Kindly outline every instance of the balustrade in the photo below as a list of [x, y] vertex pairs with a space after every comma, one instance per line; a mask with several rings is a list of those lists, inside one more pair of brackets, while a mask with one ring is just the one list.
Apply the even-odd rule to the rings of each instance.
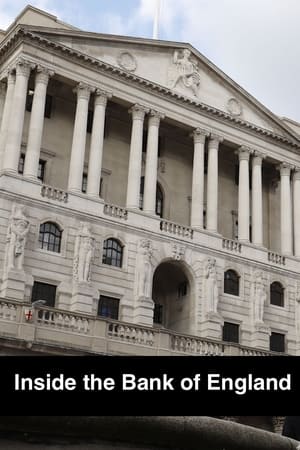
[[60, 189], [45, 185], [42, 185], [41, 189], [41, 193], [42, 197], [47, 197], [47, 198], [55, 200], [66, 203], [68, 202], [68, 193]]
[[109, 215], [109, 216], [122, 219], [127, 220], [128, 216], [128, 212], [126, 209], [116, 205], [109, 204], [105, 204], [104, 207], [104, 214]]
[[112, 338], [124, 341], [133, 343], [138, 344], [153, 346], [154, 342], [154, 332], [150, 329], [144, 328], [137, 326], [127, 324], [123, 324], [112, 322], [108, 325], [107, 335]]
[[167, 221], [162, 220], [160, 223], [160, 227], [161, 231], [164, 231], [182, 237], [193, 239], [193, 231], [191, 228]]
[[239, 253], [241, 253], [242, 249], [242, 244], [239, 242], [240, 241], [223, 238], [222, 243], [222, 247], [227, 250]]

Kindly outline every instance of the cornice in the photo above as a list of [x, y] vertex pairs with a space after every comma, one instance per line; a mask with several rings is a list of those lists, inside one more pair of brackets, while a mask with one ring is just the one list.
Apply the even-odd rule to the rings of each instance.
[[45, 48], [50, 48], [61, 53], [62, 55], [72, 57], [78, 61], [84, 62], [85, 65], [89, 64], [91, 67], [100, 69], [114, 76], [126, 79], [145, 88], [150, 89], [165, 97], [195, 108], [201, 111], [210, 117], [216, 118], [226, 123], [231, 123], [238, 127], [254, 133], [262, 137], [267, 138], [278, 143], [284, 144], [295, 149], [300, 149], [300, 141], [295, 138], [292, 140], [268, 130], [236, 117], [214, 107], [205, 104], [194, 99], [173, 91], [152, 81], [147, 80], [134, 74], [121, 69], [66, 46], [48, 39], [42, 36], [36, 34], [22, 26], [18, 26], [0, 45], [0, 58], [21, 38], [36, 42], [41, 46]]

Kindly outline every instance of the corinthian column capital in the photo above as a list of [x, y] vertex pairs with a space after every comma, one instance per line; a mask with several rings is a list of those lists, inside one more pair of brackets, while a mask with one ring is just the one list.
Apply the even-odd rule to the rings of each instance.
[[28, 61], [21, 57], [17, 59], [16, 64], [16, 76], [21, 75], [25, 77], [29, 78], [31, 70], [32, 70], [35, 68], [35, 64], [31, 63], [33, 62]]
[[85, 83], [81, 82], [73, 89], [73, 92], [77, 94], [77, 98], [80, 99], [82, 99], [89, 100], [90, 94], [95, 91], [95, 88]]
[[149, 108], [148, 108], [145, 106], [139, 104], [135, 104], [129, 109], [129, 113], [132, 114], [132, 119], [135, 120], [144, 120], [145, 114], [149, 112]]
[[41, 65], [38, 65], [36, 71], [36, 82], [47, 85], [50, 77], [54, 76], [54, 71], [51, 70]]
[[193, 132], [189, 135], [194, 138], [194, 143], [200, 143], [204, 144], [205, 143], [205, 139], [210, 135], [209, 131], [206, 130], [198, 127], [199, 128], [194, 129]]
[[291, 170], [294, 169], [294, 166], [286, 162], [283, 162], [277, 166], [277, 170], [279, 170], [281, 176], [290, 176]]

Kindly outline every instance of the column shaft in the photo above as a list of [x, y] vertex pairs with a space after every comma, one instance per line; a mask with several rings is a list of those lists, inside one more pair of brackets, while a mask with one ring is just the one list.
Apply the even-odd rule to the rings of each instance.
[[300, 257], [300, 206], [299, 208], [300, 202], [300, 168], [297, 168], [294, 173], [293, 186], [293, 200], [294, 206], [293, 204], [294, 222], [294, 249], [295, 255], [296, 257]]
[[68, 190], [77, 193], [81, 193], [82, 189], [82, 182], [84, 162], [87, 127], [88, 109], [89, 99], [92, 88], [81, 82], [74, 91], [77, 93], [77, 103], [74, 127], [73, 138], [69, 171]]
[[281, 184], [280, 182], [280, 192], [281, 226], [281, 253], [285, 255], [292, 255], [292, 224], [291, 191], [290, 178], [291, 166], [285, 163], [280, 165]]
[[241, 147], [239, 150], [239, 175], [238, 198], [238, 239], [244, 241], [249, 241], [249, 212], [250, 214], [249, 204], [250, 200], [249, 195], [249, 162], [250, 150], [245, 147]]
[[33, 66], [24, 60], [20, 59], [17, 63], [16, 68], [16, 80], [11, 111], [7, 135], [4, 159], [3, 164], [3, 169], [15, 173], [17, 172], [20, 155], [22, 137], [24, 120], [26, 99], [27, 93], [28, 81], [30, 74], [30, 72]]
[[38, 66], [35, 82], [35, 87], [33, 100], [30, 120], [28, 141], [24, 169], [24, 176], [37, 180], [39, 162], [42, 139], [44, 121], [44, 117], [46, 98], [47, 89], [49, 78], [53, 73], [46, 69]]
[[9, 69], [7, 80], [7, 88], [4, 106], [1, 125], [0, 132], [0, 171], [2, 166], [6, 143], [10, 117], [12, 106], [15, 83], [16, 79], [15, 72]]
[[102, 166], [103, 148], [104, 138], [105, 116], [107, 102], [107, 98], [111, 98], [112, 94], [101, 90], [97, 90], [96, 93], [94, 105], [94, 114], [92, 131], [89, 161], [88, 172], [87, 195], [92, 197], [99, 198], [101, 177]]
[[255, 152], [252, 162], [252, 243], [259, 246], [263, 246], [263, 216], [262, 193], [262, 160], [263, 156], [259, 153]]
[[140, 105], [136, 105], [131, 108], [130, 112], [132, 113], [132, 125], [131, 140], [129, 162], [128, 177], [127, 192], [126, 207], [134, 209], [139, 209], [140, 180], [141, 178], [142, 149], [143, 137], [143, 125], [145, 113], [149, 111], [146, 108]]
[[208, 146], [208, 163], [207, 186], [207, 230], [216, 233], [218, 230], [218, 157], [219, 143], [223, 140], [219, 136], [211, 135]]
[[192, 192], [191, 215], [191, 227], [198, 229], [203, 229], [203, 222], [204, 200], [204, 155], [205, 139], [209, 134], [206, 130], [202, 130], [198, 128], [193, 132], [194, 144], [193, 173], [192, 180]]
[[146, 156], [145, 181], [144, 184], [144, 200], [143, 209], [146, 213], [150, 214], [155, 215], [156, 211], [156, 199], [157, 177], [158, 154], [159, 136], [159, 129], [160, 119], [164, 117], [163, 115], [157, 112], [152, 110], [150, 114], [148, 125], [148, 134]]

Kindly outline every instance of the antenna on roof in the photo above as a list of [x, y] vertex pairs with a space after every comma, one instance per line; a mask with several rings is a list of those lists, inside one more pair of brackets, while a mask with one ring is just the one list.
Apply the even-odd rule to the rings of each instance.
[[161, 0], [156, 0], [156, 7], [154, 20], [153, 29], [153, 39], [158, 39], [159, 35], [159, 23], [161, 7]]

